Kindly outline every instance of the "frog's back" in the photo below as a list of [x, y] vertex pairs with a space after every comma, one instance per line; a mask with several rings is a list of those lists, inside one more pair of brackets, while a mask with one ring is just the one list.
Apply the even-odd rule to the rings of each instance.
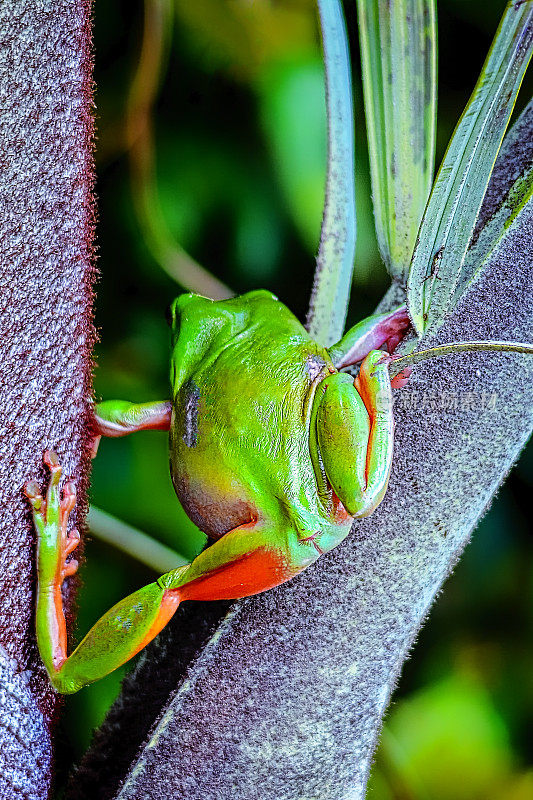
[[[244, 306], [236, 301], [226, 301], [227, 306], [234, 302], [242, 320], [226, 339], [219, 336], [177, 392], [172, 430], [173, 475], [178, 494], [197, 523], [208, 533], [215, 535], [257, 517], [259, 507], [264, 508], [264, 498], [302, 498], [315, 492], [313, 471], [309, 456], [309, 415], [314, 388], [331, 366], [327, 352], [313, 341], [290, 311], [266, 292], [253, 293], [239, 300], [250, 299]], [[217, 530], [208, 530], [214, 524]]]

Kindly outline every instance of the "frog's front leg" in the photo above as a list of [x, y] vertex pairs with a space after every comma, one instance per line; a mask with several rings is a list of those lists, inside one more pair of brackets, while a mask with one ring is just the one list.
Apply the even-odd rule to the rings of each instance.
[[335, 493], [349, 513], [356, 518], [368, 516], [379, 505], [385, 493], [392, 463], [394, 425], [391, 383], [388, 371], [388, 357], [381, 351], [371, 351], [363, 361], [358, 377], [354, 381], [346, 373], [336, 373], [325, 379], [318, 388], [316, 402], [316, 437], [321, 464], [326, 477]]
[[52, 473], [46, 497], [41, 496], [38, 485], [33, 481], [26, 484], [25, 492], [31, 503], [38, 536], [38, 579], [36, 629], [39, 649], [53, 685], [60, 692], [71, 693], [106, 675], [131, 658], [153, 639], [167, 623], [183, 600], [235, 599], [260, 592], [286, 581], [318, 557], [315, 550], [302, 544], [295, 531], [277, 532], [275, 526], [253, 521], [227, 533], [204, 551], [189, 565], [180, 567], [130, 595], [110, 609], [91, 629], [72, 654], [68, 657], [61, 589], [65, 577], [76, 571], [77, 563], [65, 559], [78, 543], [79, 537], [75, 531], [67, 534], [68, 516], [75, 503], [75, 488], [72, 482], [66, 483], [61, 500], [59, 486], [61, 470], [55, 454], [46, 452], [44, 458]]
[[143, 403], [133, 403], [129, 401], [111, 400], [96, 404], [94, 410], [94, 426], [96, 434], [111, 437], [121, 437], [140, 430], [169, 430], [171, 414], [171, 403], [166, 401]]
[[169, 430], [171, 418], [171, 403], [167, 401], [160, 401], [144, 403], [133, 403], [129, 401], [111, 400], [95, 404], [92, 423], [93, 440], [92, 445], [92, 457], [96, 455], [101, 436], [114, 437], [120, 437], [142, 430]]
[[369, 317], [363, 320], [349, 330], [336, 344], [329, 348], [330, 356], [335, 367], [339, 370], [360, 362], [373, 350], [377, 350], [386, 344], [389, 353], [393, 352], [397, 345], [405, 335], [411, 323], [408, 315], [406, 306], [401, 306], [394, 311]]

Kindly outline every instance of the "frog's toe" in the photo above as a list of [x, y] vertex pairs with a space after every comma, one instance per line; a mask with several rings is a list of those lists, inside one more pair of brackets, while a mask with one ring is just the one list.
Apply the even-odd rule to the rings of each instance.
[[57, 454], [54, 450], [45, 450], [43, 454], [43, 463], [49, 468], [51, 475], [50, 485], [54, 486], [58, 484], [61, 476], [62, 470]]
[[391, 388], [402, 388], [406, 386], [408, 382], [410, 376], [412, 372], [412, 368], [407, 367], [395, 376], [391, 380]]
[[66, 482], [63, 488], [61, 503], [60, 502], [61, 515], [68, 517], [75, 505], [76, 501], [76, 487], [75, 482], [70, 480], [71, 481]]
[[34, 514], [42, 513], [43, 505], [43, 498], [38, 482], [32, 479], [24, 485], [24, 494], [32, 506]]

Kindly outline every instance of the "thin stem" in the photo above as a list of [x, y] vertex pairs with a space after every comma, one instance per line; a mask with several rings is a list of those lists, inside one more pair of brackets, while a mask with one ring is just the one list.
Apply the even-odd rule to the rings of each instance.
[[513, 352], [533, 355], [533, 344], [512, 342], [496, 341], [469, 341], [451, 343], [420, 351], [398, 356], [393, 356], [391, 360], [390, 371], [392, 376], [396, 375], [404, 369], [422, 361], [462, 352], [487, 351], [496, 351]]
[[328, 157], [325, 200], [320, 243], [314, 282], [307, 320], [307, 329], [313, 338], [325, 346], [331, 345], [341, 337], [346, 319], [354, 262], [356, 225], [355, 204], [354, 147], [353, 112], [349, 50], [341, 3], [337, 0], [318, 0], [323, 43], [326, 80], [326, 102], [328, 125]]
[[149, 567], [159, 574], [163, 574], [175, 568], [190, 563], [188, 559], [162, 544], [146, 534], [98, 508], [91, 505], [87, 518], [87, 523], [92, 534], [99, 539], [111, 545], [141, 562]]
[[142, 45], [138, 68], [132, 83], [128, 104], [127, 139], [135, 210], [147, 245], [160, 267], [186, 290], [196, 292], [215, 300], [231, 297], [234, 292], [198, 263], [177, 244], [165, 220], [161, 207], [155, 172], [155, 151], [152, 120], [153, 110], [169, 48], [172, 28], [172, 4], [167, 0], [145, 0], [144, 24]]

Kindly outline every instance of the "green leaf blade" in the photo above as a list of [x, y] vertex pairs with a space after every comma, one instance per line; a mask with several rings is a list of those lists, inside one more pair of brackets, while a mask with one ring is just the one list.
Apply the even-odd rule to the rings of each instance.
[[[469, 284], [476, 279], [494, 250], [503, 244], [515, 224], [519, 224], [523, 215], [527, 213], [533, 202], [533, 146], [530, 146], [528, 155], [519, 172], [492, 212], [487, 222], [476, 232], [467, 252], [461, 273], [455, 289], [453, 304], [455, 306]], [[507, 151], [517, 148], [524, 149], [524, 137], [530, 131], [533, 120], [533, 100], [531, 100], [519, 119], [505, 137], [499, 158]]]
[[485, 192], [533, 47], [533, 1], [508, 3], [478, 82], [452, 137], [433, 188], [421, 226], [408, 280], [408, 300], [410, 312], [419, 335], [436, 331], [453, 305], [457, 286], [460, 282], [466, 253]]
[[431, 187], [434, 166], [436, 99], [436, 18], [434, 0], [394, 0], [388, 3], [377, 0], [358, 0], [358, 15], [363, 74], [363, 84], [376, 228], [379, 248], [387, 268], [394, 279], [405, 282], [418, 230]]

